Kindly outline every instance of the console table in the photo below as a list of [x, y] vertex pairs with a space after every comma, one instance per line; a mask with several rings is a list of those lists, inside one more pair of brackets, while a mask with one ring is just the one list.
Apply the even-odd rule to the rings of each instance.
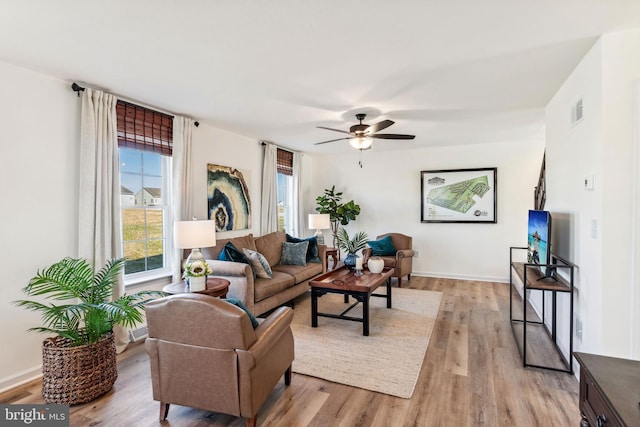
[[[573, 360], [571, 356], [573, 352], [573, 337], [574, 273], [575, 265], [555, 254], [551, 254], [551, 264], [537, 264], [514, 261], [514, 252], [520, 250], [527, 250], [527, 247], [510, 247], [510, 318], [512, 329], [523, 363], [523, 367], [534, 367], [559, 371], [573, 374]], [[546, 333], [548, 340], [538, 340], [535, 346], [538, 353], [551, 354], [556, 353], [564, 367], [550, 365], [548, 359], [538, 363], [533, 363], [528, 359], [531, 355], [527, 349], [528, 342], [527, 329], [532, 327], [542, 328]], [[566, 294], [569, 299], [569, 310], [567, 317], [569, 344], [568, 352], [563, 352], [558, 345], [557, 322], [557, 294]], [[521, 318], [517, 318], [514, 314], [514, 304], [513, 300], [515, 291], [514, 274], [519, 278], [523, 285], [522, 306]], [[533, 320], [527, 316], [538, 318], [529, 303], [529, 291], [542, 291], [542, 308], [541, 319]], [[545, 295], [551, 293], [551, 307], [550, 325], [546, 324], [547, 317], [545, 313], [548, 308]], [[548, 277], [540, 271], [540, 267], [545, 267], [553, 271], [552, 277]], [[568, 276], [568, 280], [558, 274], [558, 270], [564, 270]], [[522, 336], [519, 336], [521, 326]]]
[[574, 356], [580, 365], [580, 389], [579, 406], [581, 414], [581, 427], [593, 427], [640, 426], [640, 361], [623, 359], [576, 352]]

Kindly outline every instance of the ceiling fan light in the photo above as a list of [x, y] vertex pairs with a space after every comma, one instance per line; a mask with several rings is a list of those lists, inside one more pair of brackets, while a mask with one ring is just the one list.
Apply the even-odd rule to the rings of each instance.
[[351, 138], [349, 141], [350, 145], [355, 148], [361, 150], [369, 148], [372, 144], [372, 138], [366, 137], [358, 137], [354, 138]]

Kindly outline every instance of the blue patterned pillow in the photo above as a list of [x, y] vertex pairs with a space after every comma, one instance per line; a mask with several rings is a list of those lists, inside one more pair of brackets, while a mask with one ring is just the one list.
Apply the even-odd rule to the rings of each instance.
[[317, 237], [313, 236], [306, 239], [302, 239], [291, 236], [286, 234], [286, 242], [297, 243], [308, 241], [309, 243], [306, 255], [306, 261], [314, 263], [322, 263], [318, 255], [318, 246]]
[[233, 298], [228, 298], [224, 300], [224, 301], [237, 306], [246, 312], [250, 319], [252, 325], [254, 329], [258, 327], [259, 323], [255, 317], [244, 304], [241, 300]]
[[272, 270], [268, 262], [264, 256], [258, 252], [243, 248], [243, 253], [249, 260], [256, 276], [261, 278], [265, 278], [269, 279], [272, 278], [273, 274]]
[[372, 256], [394, 256], [397, 251], [392, 241], [390, 236], [385, 236], [384, 238], [374, 241], [367, 241], [367, 243], [372, 250]]
[[299, 243], [283, 242], [283, 245], [280, 263], [284, 265], [297, 265], [306, 266], [306, 255], [308, 247], [309, 241], [304, 241]]

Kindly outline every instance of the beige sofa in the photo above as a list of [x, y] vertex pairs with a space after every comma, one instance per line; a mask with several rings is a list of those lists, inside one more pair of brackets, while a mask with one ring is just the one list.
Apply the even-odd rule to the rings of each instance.
[[[322, 263], [308, 262], [306, 266], [280, 264], [283, 243], [286, 242], [286, 234], [282, 232], [274, 232], [263, 236], [255, 237], [251, 234], [244, 236], [227, 239], [218, 239], [215, 247], [201, 248], [203, 254], [213, 271], [212, 276], [225, 278], [230, 281], [228, 297], [240, 299], [254, 315], [258, 316], [272, 309], [282, 305], [309, 290], [308, 281], [319, 274], [326, 272], [326, 245], [318, 245], [318, 256]], [[244, 248], [261, 253], [267, 260], [273, 272], [272, 279], [254, 277], [252, 268], [248, 264], [226, 261], [219, 261], [218, 257], [225, 244], [230, 241], [240, 250]], [[185, 250], [185, 259], [189, 252]]]

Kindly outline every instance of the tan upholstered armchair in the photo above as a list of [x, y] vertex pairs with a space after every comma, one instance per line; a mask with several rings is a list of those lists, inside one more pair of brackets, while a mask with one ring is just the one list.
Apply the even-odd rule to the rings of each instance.
[[258, 411], [283, 374], [288, 386], [291, 379], [291, 365], [294, 358], [294, 342], [290, 326], [293, 316], [292, 310], [287, 307], [278, 308], [254, 330], [248, 316], [241, 308], [214, 297], [198, 294], [180, 294], [159, 299], [149, 303], [145, 307], [149, 336], [145, 344], [150, 359], [152, 380], [153, 398], [160, 402], [160, 420], [166, 419], [170, 403], [247, 418], [247, 426], [255, 426]]
[[[411, 279], [412, 265], [412, 261], [414, 253], [412, 249], [412, 237], [397, 233], [387, 233], [376, 237], [377, 241], [389, 235], [397, 251], [394, 256], [380, 256], [384, 261], [385, 267], [393, 267], [395, 271], [394, 275], [397, 279], [398, 287], [401, 287], [402, 277], [407, 276], [409, 281]], [[372, 248], [366, 248], [362, 250], [363, 256], [363, 262], [366, 264], [368, 260], [372, 255]]]

